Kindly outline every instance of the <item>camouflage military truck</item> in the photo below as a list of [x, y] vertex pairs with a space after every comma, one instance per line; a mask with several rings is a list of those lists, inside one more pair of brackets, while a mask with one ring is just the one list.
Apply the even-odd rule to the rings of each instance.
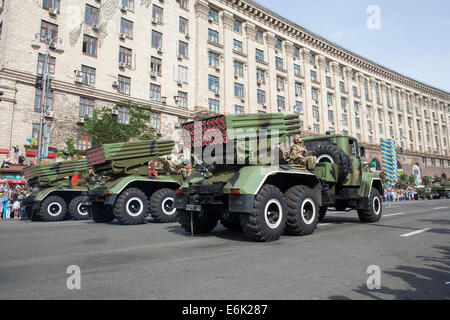
[[431, 191], [433, 199], [437, 199], [444, 198], [449, 199], [450, 197], [450, 182], [446, 182], [446, 183], [440, 186], [433, 186], [431, 187]]
[[[369, 173], [360, 156], [357, 140], [348, 136], [332, 135], [303, 138], [309, 154], [316, 156], [318, 163], [310, 168], [300, 164], [294, 159], [283, 160], [278, 164], [265, 164], [262, 160], [252, 164], [249, 157], [257, 152], [267, 156], [276, 156], [278, 144], [286, 142], [289, 137], [300, 133], [299, 115], [267, 114], [237, 116], [233, 115], [223, 115], [207, 119], [200, 122], [190, 122], [182, 126], [185, 146], [191, 149], [191, 153], [205, 152], [207, 147], [218, 146], [215, 156], [221, 157], [222, 148], [239, 150], [245, 160], [238, 163], [236, 154], [227, 154], [227, 160], [224, 164], [204, 162], [196, 166], [194, 171], [177, 192], [175, 203], [180, 224], [187, 231], [193, 234], [207, 233], [213, 230], [219, 221], [227, 228], [233, 230], [241, 230], [251, 239], [258, 241], [275, 241], [285, 232], [291, 235], [307, 235], [313, 233], [320, 217], [324, 216], [329, 207], [339, 210], [356, 209], [362, 222], [375, 222], [380, 220], [382, 213], [382, 196], [383, 190], [381, 181], [376, 175]], [[238, 133], [246, 129], [256, 130], [257, 135], [246, 138]], [[210, 135], [211, 131], [219, 131], [220, 134]], [[267, 139], [259, 139], [261, 132]]]
[[149, 212], [156, 221], [165, 223], [176, 221], [176, 211], [173, 207], [175, 191], [180, 185], [182, 181], [181, 175], [176, 172], [169, 172], [158, 159], [171, 153], [174, 147], [174, 141], [154, 141], [107, 144], [87, 150], [88, 163], [93, 167], [93, 176], [91, 180], [89, 190], [83, 193], [86, 197], [84, 203], [90, 206], [93, 220], [98, 223], [106, 223], [117, 219], [120, 224], [133, 225], [143, 223]]
[[81, 193], [86, 190], [83, 177], [89, 169], [87, 158], [81, 160], [77, 160], [30, 166], [26, 167], [24, 171], [24, 175], [33, 191], [23, 202], [26, 214], [29, 219], [33, 219], [37, 217], [44, 221], [59, 221], [71, 217], [76, 220], [82, 220], [89, 219], [88, 212], [86, 206], [82, 203], [83, 199]]
[[431, 200], [433, 197], [431, 189], [431, 187], [419, 186], [415, 188], [417, 189], [416, 190], [418, 195], [418, 199], [424, 200], [427, 199]]

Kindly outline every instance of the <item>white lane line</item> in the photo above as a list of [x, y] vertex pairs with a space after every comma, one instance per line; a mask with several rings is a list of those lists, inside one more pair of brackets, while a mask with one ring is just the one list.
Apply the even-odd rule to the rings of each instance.
[[383, 217], [387, 217], [399, 215], [403, 215], [407, 213], [401, 212], [399, 213], [387, 214], [383, 215]]
[[432, 229], [430, 228], [426, 228], [424, 229], [423, 229], [412, 232], [401, 235], [401, 237], [408, 237], [419, 234], [425, 232], [429, 231]]
[[449, 207], [438, 207], [436, 208], [433, 209], [435, 210], [447, 209]]
[[317, 225], [322, 226], [331, 225], [331, 223], [320, 223]]

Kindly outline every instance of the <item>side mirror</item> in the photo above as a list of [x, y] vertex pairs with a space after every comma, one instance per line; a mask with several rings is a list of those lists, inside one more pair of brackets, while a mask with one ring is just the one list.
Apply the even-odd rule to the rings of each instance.
[[365, 157], [365, 149], [362, 145], [360, 148], [360, 157], [363, 158]]

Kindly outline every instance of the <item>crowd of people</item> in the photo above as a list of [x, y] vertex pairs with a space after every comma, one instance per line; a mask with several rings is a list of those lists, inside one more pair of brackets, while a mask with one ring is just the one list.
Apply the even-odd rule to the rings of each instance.
[[415, 200], [415, 199], [417, 192], [414, 188], [402, 189], [390, 186], [389, 186], [384, 185], [384, 202], [393, 201]]
[[25, 220], [25, 215], [24, 208], [22, 204], [23, 199], [27, 196], [28, 192], [27, 190], [21, 188], [20, 186], [12, 187], [7, 183], [2, 183], [0, 186], [0, 220], [11, 219], [16, 219]]

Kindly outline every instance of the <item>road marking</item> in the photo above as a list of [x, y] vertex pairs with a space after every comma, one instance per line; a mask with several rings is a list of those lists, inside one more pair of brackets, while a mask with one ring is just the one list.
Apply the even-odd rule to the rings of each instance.
[[403, 215], [407, 213], [401, 212], [400, 213], [386, 214], [382, 216], [387, 217], [399, 215]]
[[431, 230], [431, 228], [426, 228], [424, 229], [418, 230], [416, 231], [401, 235], [401, 237], [408, 237], [422, 233]]
[[434, 208], [434, 210], [446, 209], [449, 207], [436, 207], [438, 208]]
[[320, 223], [317, 225], [322, 226], [331, 225], [331, 223]]

